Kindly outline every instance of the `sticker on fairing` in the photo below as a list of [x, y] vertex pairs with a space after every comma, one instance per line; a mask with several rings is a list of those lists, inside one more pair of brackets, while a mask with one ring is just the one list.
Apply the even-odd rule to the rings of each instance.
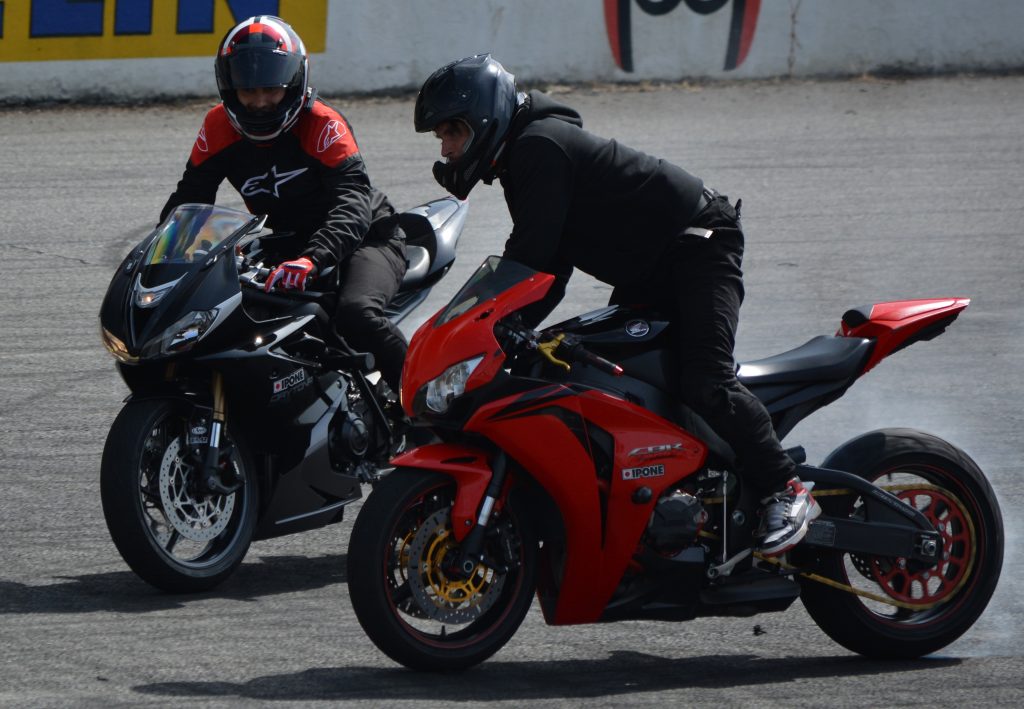
[[622, 480], [633, 480], [664, 476], [665, 474], [665, 468], [663, 464], [651, 465], [622, 469]]
[[273, 382], [273, 390], [274, 394], [278, 394], [301, 384], [305, 382], [306, 378], [306, 373], [304, 369], [299, 369], [287, 376]]

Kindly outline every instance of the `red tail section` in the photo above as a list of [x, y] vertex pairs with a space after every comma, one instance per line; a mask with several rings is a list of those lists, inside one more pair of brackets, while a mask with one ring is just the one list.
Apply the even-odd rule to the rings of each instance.
[[947, 298], [888, 302], [851, 310], [844, 314], [838, 335], [876, 339], [876, 345], [862, 373], [866, 373], [888, 355], [918, 341], [932, 339], [943, 331], [970, 303], [969, 298]]

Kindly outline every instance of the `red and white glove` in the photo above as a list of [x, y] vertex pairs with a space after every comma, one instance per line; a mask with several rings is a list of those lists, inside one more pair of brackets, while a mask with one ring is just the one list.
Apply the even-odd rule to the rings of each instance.
[[271, 272], [265, 283], [265, 292], [269, 292], [279, 280], [282, 288], [304, 290], [307, 279], [315, 274], [316, 268], [310, 259], [304, 257], [291, 261], [283, 262]]

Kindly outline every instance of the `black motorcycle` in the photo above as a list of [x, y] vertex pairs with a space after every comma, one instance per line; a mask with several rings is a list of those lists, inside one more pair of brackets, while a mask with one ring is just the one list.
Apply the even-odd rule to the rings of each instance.
[[[101, 500], [110, 535], [124, 560], [144, 581], [169, 592], [197, 592], [215, 587], [239, 566], [252, 541], [314, 529], [342, 520], [346, 505], [361, 497], [361, 482], [372, 482], [413, 431], [402, 424], [398, 403], [389, 401], [370, 354], [352, 351], [330, 325], [334, 291], [263, 291], [274, 235], [263, 231], [264, 218], [214, 205], [183, 204], [128, 254], [111, 281], [100, 311], [101, 335], [131, 393], [109, 431], [101, 463]], [[467, 203], [444, 197], [398, 215], [407, 238], [408, 271], [387, 312], [396, 324], [421, 303], [454, 262], [456, 245], [468, 212]], [[330, 283], [337, 278], [328, 269], [313, 285]]]

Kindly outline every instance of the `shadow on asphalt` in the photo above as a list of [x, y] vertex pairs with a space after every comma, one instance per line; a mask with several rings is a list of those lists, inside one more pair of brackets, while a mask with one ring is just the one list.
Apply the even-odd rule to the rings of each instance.
[[346, 581], [346, 554], [337, 554], [309, 558], [302, 556], [273, 556], [242, 564], [223, 584], [209, 592], [186, 595], [167, 594], [148, 585], [130, 571], [114, 572], [65, 577], [61, 583], [39, 586], [0, 580], [0, 614], [48, 614], [104, 612], [143, 613], [181, 608], [196, 600], [215, 598], [233, 599], [243, 601], [273, 595], [310, 590]]
[[603, 660], [559, 660], [548, 662], [489, 662], [458, 675], [436, 675], [393, 668], [360, 667], [312, 669], [292, 674], [262, 676], [241, 684], [226, 682], [164, 682], [133, 687], [140, 694], [171, 697], [294, 700], [442, 700], [446, 702], [504, 700], [571, 699], [672, 690], [767, 685], [807, 679], [891, 674], [947, 668], [961, 664], [959, 659], [932, 658], [910, 661], [877, 661], [854, 656], [768, 659], [750, 655], [707, 656], [683, 658], [667, 658], [629, 651], [615, 651]]

